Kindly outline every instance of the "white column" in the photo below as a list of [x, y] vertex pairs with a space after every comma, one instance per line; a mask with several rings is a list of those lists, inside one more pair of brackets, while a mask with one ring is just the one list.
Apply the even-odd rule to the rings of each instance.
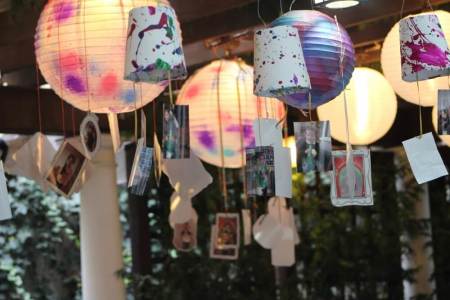
[[92, 162], [93, 167], [89, 173], [89, 177], [83, 186], [81, 192], [80, 226], [81, 244], [82, 300], [125, 300], [125, 294], [124, 281], [115, 273], [123, 268], [122, 249], [122, 233], [119, 216], [118, 191], [116, 181], [116, 166], [111, 137], [107, 135], [102, 135], [102, 147]]

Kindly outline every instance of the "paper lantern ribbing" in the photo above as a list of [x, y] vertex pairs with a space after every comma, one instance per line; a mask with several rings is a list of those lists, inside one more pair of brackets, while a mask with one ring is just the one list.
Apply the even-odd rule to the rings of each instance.
[[176, 16], [175, 12], [171, 7], [165, 6], [146, 6], [132, 9], [129, 15], [129, 21], [127, 39], [125, 69], [125, 79], [137, 82], [150, 82], [157, 83], [168, 79], [173, 80], [184, 79], [187, 75], [181, 36], [176, 27]]
[[[402, 79], [400, 45], [399, 22], [390, 30], [383, 43], [381, 54], [381, 64], [383, 72], [386, 78], [390, 83], [398, 95], [405, 100], [414, 104], [419, 104], [419, 94], [417, 88], [416, 82], [407, 82]], [[420, 99], [421, 106], [432, 106], [436, 104], [437, 100], [437, 93], [439, 89], [444, 89], [448, 87], [448, 81], [447, 77], [440, 77], [432, 79], [419, 81]], [[450, 13], [443, 11], [435, 11], [435, 13], [438, 17], [444, 33], [447, 39], [447, 43], [450, 42]]]
[[293, 94], [299, 92], [308, 92], [311, 87], [309, 76], [307, 72], [299, 36], [298, 31], [295, 27], [289, 26], [279, 26], [255, 31], [254, 72], [254, 93], [259, 96], [274, 97], [279, 97]]
[[447, 42], [438, 19], [437, 15], [431, 13], [408, 16], [401, 20], [399, 25], [400, 29], [400, 47], [402, 67], [402, 78], [404, 81], [413, 82], [420, 80], [430, 79], [441, 76], [449, 75], [450, 69], [450, 53]]
[[[301, 10], [297, 11], [291, 11], [276, 19], [271, 26], [289, 25], [297, 28], [299, 32], [305, 60], [311, 83], [312, 106], [316, 107], [325, 103], [331, 100], [339, 95], [343, 88], [343, 82], [345, 87], [350, 80], [355, 66], [355, 55], [352, 41], [344, 28], [339, 25], [339, 31], [334, 19], [318, 11], [306, 10]], [[303, 92], [281, 98], [288, 104], [298, 108], [308, 108], [308, 93]], [[343, 78], [341, 78], [340, 70], [341, 44], [344, 46], [343, 70], [344, 70]]]
[[[372, 69], [357, 67], [355, 71], [346, 91], [349, 124], [350, 142], [356, 145], [367, 145], [376, 141], [385, 135], [389, 130], [393, 124], [397, 113], [397, 101], [395, 93], [388, 81], [384, 78], [382, 74]], [[331, 133], [332, 137], [341, 142], [346, 142], [346, 133], [344, 103], [343, 92], [336, 99], [316, 109], [320, 120], [331, 120]]]
[[[246, 148], [254, 145], [254, 136], [252, 122], [259, 117], [264, 118], [268, 117], [280, 120], [284, 115], [285, 110], [282, 102], [269, 98], [260, 98], [253, 95], [253, 68], [238, 60], [217, 60], [199, 70], [186, 81], [181, 90], [176, 104], [189, 105], [190, 117], [190, 127], [191, 149], [200, 159], [215, 166], [223, 166], [227, 168], [239, 168], [245, 165], [245, 159], [242, 155]], [[222, 150], [224, 157], [224, 164], [222, 165]], [[222, 131], [222, 143], [220, 138]]]
[[[103, 113], [115, 112], [116, 113], [132, 111], [153, 100], [166, 88], [167, 82], [156, 84], [144, 84], [134, 90], [133, 83], [123, 80], [128, 16], [129, 11], [135, 6], [155, 5], [158, 1], [152, 0], [54, 0], [48, 2], [42, 12], [36, 29], [35, 40], [35, 51], [38, 64], [43, 76], [59, 96], [69, 103], [82, 110]], [[165, 0], [158, 5], [169, 5]]]

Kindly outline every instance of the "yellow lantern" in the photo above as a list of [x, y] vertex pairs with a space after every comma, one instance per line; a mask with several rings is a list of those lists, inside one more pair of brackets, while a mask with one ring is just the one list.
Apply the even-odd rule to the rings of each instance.
[[89, 110], [100, 113], [116, 113], [132, 111], [153, 100], [167, 87], [167, 81], [157, 84], [143, 84], [134, 88], [133, 83], [124, 80], [125, 55], [129, 12], [133, 7], [152, 5], [169, 5], [166, 0], [53, 0], [48, 2], [42, 12], [36, 29], [35, 40], [35, 51], [38, 64], [43, 76], [57, 94], [67, 102], [82, 110]]
[[[432, 120], [433, 126], [435, 131], [438, 132], [438, 120], [437, 105], [435, 105], [432, 110]], [[439, 135], [439, 138], [448, 146], [450, 146], [450, 135]]]
[[[387, 80], [378, 71], [368, 68], [362, 68], [358, 67], [355, 70], [346, 91], [349, 125], [350, 142], [355, 145], [367, 145], [376, 141], [385, 135], [389, 130], [393, 124], [397, 113], [397, 101], [395, 93]], [[330, 102], [318, 107], [317, 111], [320, 120], [330, 120], [331, 124], [331, 133], [332, 137], [341, 142], [346, 142], [346, 130], [343, 92], [339, 96]]]
[[[402, 80], [400, 47], [399, 24], [398, 22], [390, 31], [384, 41], [381, 53], [381, 63], [383, 72], [386, 78], [390, 83], [398, 95], [405, 100], [414, 104], [419, 104], [419, 95], [416, 82], [407, 82]], [[447, 77], [439, 77], [432, 79], [419, 81], [420, 99], [420, 104], [423, 106], [432, 106], [437, 104], [437, 94], [438, 90], [448, 87], [448, 81]], [[450, 13], [443, 11], [435, 11], [435, 13], [438, 17], [448, 43], [450, 43]]]
[[189, 105], [190, 125], [190, 144], [191, 148], [199, 158], [206, 162], [220, 167], [233, 168], [239, 168], [245, 165], [245, 148], [253, 146], [255, 142], [252, 125], [254, 120], [258, 118], [274, 118], [279, 120], [283, 117], [285, 112], [283, 103], [275, 99], [258, 97], [253, 94], [253, 68], [239, 60], [217, 60], [199, 70], [186, 81], [181, 90], [177, 100], [177, 104], [184, 105]]

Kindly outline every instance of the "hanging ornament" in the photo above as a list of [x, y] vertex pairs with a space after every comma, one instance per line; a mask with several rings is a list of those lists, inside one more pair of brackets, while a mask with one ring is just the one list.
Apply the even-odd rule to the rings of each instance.
[[170, 80], [184, 79], [187, 73], [182, 45], [181, 33], [177, 27], [177, 18], [175, 12], [171, 7], [163, 5], [137, 7], [130, 11], [126, 48], [125, 79], [137, 82], [145, 82], [156, 83], [166, 80]]
[[295, 27], [289, 26], [279, 26], [260, 30], [255, 32], [254, 70], [255, 74], [254, 79], [254, 91], [255, 95], [269, 97], [279, 97], [289, 95], [300, 92], [308, 92], [311, 86], [304, 59], [298, 31]]
[[[142, 92], [137, 93], [133, 87], [133, 83], [123, 80], [128, 17], [128, 13], [133, 7], [151, 5], [170, 6], [166, 0], [124, 0], [120, 1], [74, 0], [54, 0], [48, 2], [42, 12], [36, 29], [35, 40], [35, 53], [40, 70], [47, 82], [61, 98], [81, 110], [99, 113], [106, 113], [113, 112], [118, 113], [132, 111], [146, 104], [156, 98], [167, 86], [167, 82], [143, 85]], [[135, 100], [140, 98], [144, 99], [142, 103]], [[179, 24], [175, 22], [177, 29]]]
[[[367, 145], [376, 141], [385, 135], [393, 125], [397, 112], [397, 101], [395, 93], [390, 85], [380, 72], [367, 68], [361, 68], [357, 67], [346, 91], [349, 126], [350, 143], [357, 145]], [[346, 131], [343, 92], [336, 99], [322, 106], [318, 107], [317, 111], [319, 119], [324, 121], [327, 120], [331, 121], [331, 136], [341, 142], [346, 142]]]
[[437, 15], [430, 13], [408, 16], [399, 22], [400, 38], [400, 46], [402, 69], [402, 80], [412, 82], [430, 79], [437, 77], [448, 75], [450, 71], [450, 51]]
[[[296, 27], [299, 33], [305, 60], [311, 83], [311, 103], [313, 108], [323, 104], [331, 100], [339, 95], [343, 88], [349, 82], [353, 72], [355, 63], [355, 55], [352, 42], [346, 30], [341, 26], [337, 27], [335, 21], [330, 17], [318, 11], [308, 10], [297, 10], [288, 12], [277, 19], [272, 23], [272, 26], [288, 25]], [[295, 94], [283, 97], [283, 101], [292, 106], [305, 109], [309, 107], [308, 92], [301, 92]], [[343, 78], [341, 78], [340, 70], [341, 42], [342, 35], [342, 44], [344, 48], [343, 67]]]
[[213, 165], [228, 168], [241, 168], [245, 163], [245, 156], [242, 152], [250, 146], [254, 145], [255, 140], [251, 122], [259, 117], [264, 118], [275, 118], [279, 120], [283, 118], [285, 111], [282, 102], [269, 98], [260, 98], [253, 95], [253, 68], [239, 60], [217, 60], [199, 70], [187, 80], [181, 90], [177, 100], [177, 105], [189, 105], [190, 123], [190, 138], [191, 150], [202, 160]]
[[[381, 64], [384, 76], [392, 86], [397, 94], [403, 99], [414, 104], [419, 104], [419, 95], [417, 91], [417, 86], [416, 82], [407, 82], [402, 79], [402, 67], [400, 48], [400, 34], [399, 23], [395, 24], [386, 37], [383, 44], [381, 52]], [[418, 82], [420, 89], [420, 102], [422, 106], [435, 106], [437, 99], [437, 91], [440, 89], [448, 88], [448, 77], [439, 77], [432, 79], [424, 80]], [[443, 32], [447, 39], [447, 43], [449, 42], [450, 34], [450, 13], [440, 10], [433, 13], [438, 16]]]

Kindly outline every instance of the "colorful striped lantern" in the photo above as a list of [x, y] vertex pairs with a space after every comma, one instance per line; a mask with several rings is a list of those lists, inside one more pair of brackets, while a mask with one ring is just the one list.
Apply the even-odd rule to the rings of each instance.
[[157, 5], [169, 5], [166, 0], [53, 0], [48, 2], [42, 12], [36, 29], [35, 40], [35, 52], [38, 64], [43, 76], [57, 94], [63, 99], [74, 106], [82, 110], [100, 113], [118, 113], [132, 111], [153, 100], [166, 88], [168, 82], [163, 82], [155, 84], [145, 84], [135, 89], [132, 82], [123, 80], [128, 18], [129, 11], [136, 6]]
[[[339, 29], [334, 19], [318, 11], [308, 10], [298, 10], [288, 12], [277, 19], [270, 25], [273, 27], [283, 25], [287, 25], [296, 27], [299, 33], [305, 60], [311, 83], [311, 103], [313, 108], [323, 104], [333, 99], [339, 95], [343, 89], [343, 82], [345, 87], [350, 80], [355, 66], [355, 55], [352, 41], [344, 28], [339, 24]], [[309, 105], [308, 96], [308, 92], [300, 92], [292, 95], [285, 96], [281, 99], [293, 107], [307, 109]], [[343, 67], [343, 79], [340, 73], [341, 44], [344, 48]]]
[[253, 121], [259, 117], [264, 118], [273, 118], [281, 120], [285, 112], [283, 103], [275, 99], [258, 97], [253, 95], [253, 68], [239, 60], [217, 60], [199, 70], [187, 80], [181, 90], [176, 103], [182, 105], [189, 105], [190, 117], [190, 127], [191, 149], [201, 160], [216, 166], [230, 168], [239, 168], [245, 166], [245, 148], [254, 146], [255, 140], [252, 125]]

